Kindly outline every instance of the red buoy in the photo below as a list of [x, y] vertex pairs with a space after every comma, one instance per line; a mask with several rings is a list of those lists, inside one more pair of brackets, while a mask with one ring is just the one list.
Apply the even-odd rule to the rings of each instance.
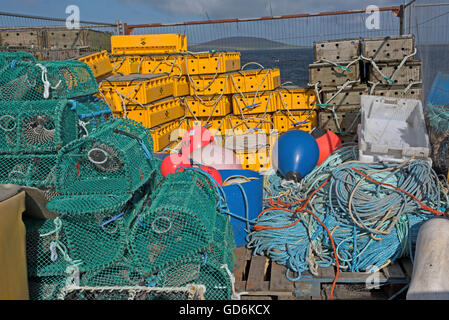
[[[176, 169], [179, 167], [191, 167], [190, 160], [182, 155], [180, 154], [174, 153], [169, 155], [164, 158], [161, 164], [161, 172], [164, 177], [165, 177], [169, 174], [171, 174], [175, 173]], [[179, 172], [184, 170], [182, 169], [181, 169], [177, 171]]]
[[212, 167], [208, 166], [202, 166], [199, 168], [203, 170], [206, 172], [214, 178], [217, 183], [221, 186], [222, 186], [223, 181], [220, 173], [219, 172], [219, 171]]
[[340, 138], [334, 133], [328, 130], [321, 128], [317, 128], [311, 132], [312, 135], [315, 139], [318, 145], [319, 149], [319, 156], [317, 166], [326, 160], [331, 153], [333, 151], [342, 144]]

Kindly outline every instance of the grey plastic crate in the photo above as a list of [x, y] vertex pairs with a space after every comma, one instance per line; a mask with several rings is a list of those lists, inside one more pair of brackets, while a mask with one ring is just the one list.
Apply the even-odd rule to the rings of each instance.
[[[395, 81], [394, 84], [399, 85], [407, 85], [411, 82], [416, 82], [421, 81], [422, 77], [421, 72], [421, 68], [422, 64], [421, 61], [415, 60], [413, 61], [407, 61], [395, 74], [395, 71], [399, 65], [399, 62], [377, 63], [377, 66], [383, 75]], [[369, 67], [369, 81], [382, 84], [391, 85], [392, 83], [386, 79], [370, 64]], [[392, 79], [393, 73], [395, 78]]]
[[406, 85], [390, 85], [392, 86], [384, 85], [378, 85], [374, 87], [373, 95], [380, 96], [398, 98], [415, 99], [422, 100], [422, 84], [414, 84], [404, 92], [407, 87]]
[[[328, 102], [337, 106], [360, 106], [361, 100], [361, 96], [364, 94], [369, 94], [370, 88], [366, 84], [362, 84], [348, 88], [343, 90], [338, 93], [338, 89], [323, 89], [322, 92], [323, 100], [322, 98], [323, 103]], [[328, 100], [332, 98], [332, 100]]]
[[366, 163], [379, 162], [387, 162], [400, 163], [412, 157], [425, 160], [431, 164], [430, 154], [431, 148], [425, 122], [422, 104], [420, 100], [414, 99], [408, 99], [392, 98], [369, 95], [363, 95], [361, 98], [361, 123], [358, 129], [359, 160]]
[[[365, 38], [363, 39], [362, 50], [362, 55], [367, 58], [371, 58], [377, 62], [401, 61], [405, 57], [413, 53], [415, 49], [414, 37], [411, 35], [405, 35], [401, 36], [393, 36], [383, 37]], [[408, 58], [413, 60], [413, 57]]]
[[360, 39], [341, 39], [339, 40], [331, 40], [316, 42], [314, 42], [314, 51], [315, 61], [321, 61], [321, 59], [326, 59], [334, 62], [341, 61], [350, 61], [356, 59], [360, 55], [360, 51], [361, 43]]
[[[355, 81], [360, 79], [360, 70], [359, 63], [354, 63], [349, 67], [350, 71], [341, 68], [329, 63], [318, 63], [314, 64], [309, 64], [309, 78], [311, 83], [314, 84], [319, 81], [321, 87], [335, 87], [343, 85], [348, 81]], [[351, 63], [349, 62], [339, 62], [340, 65], [346, 67]]]

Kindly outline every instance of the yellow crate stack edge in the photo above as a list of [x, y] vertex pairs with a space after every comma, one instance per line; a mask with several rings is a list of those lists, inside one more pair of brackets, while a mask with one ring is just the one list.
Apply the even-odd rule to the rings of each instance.
[[[172, 88], [169, 96], [162, 97], [156, 93], [154, 101], [136, 106], [130, 103], [126, 111], [126, 116], [140, 122], [149, 128], [154, 141], [154, 151], [159, 151], [180, 141], [183, 132], [193, 126], [201, 125], [207, 128], [216, 136], [223, 137], [223, 143], [226, 147], [226, 135], [231, 139], [246, 139], [245, 135], [258, 134], [266, 134], [268, 138], [267, 146], [242, 150], [232, 149], [242, 162], [242, 167], [258, 171], [268, 169], [271, 165], [271, 149], [279, 133], [294, 129], [310, 131], [317, 126], [316, 95], [313, 89], [294, 86], [282, 86], [280, 69], [273, 68], [245, 69], [241, 67], [241, 52], [224, 52], [216, 51], [195, 53], [187, 51], [187, 40], [184, 35], [172, 34], [168, 35], [149, 35], [115, 36], [111, 41], [112, 54], [109, 59], [113, 74], [164, 74], [171, 80]], [[115, 108], [120, 111], [123, 117], [123, 110]]]

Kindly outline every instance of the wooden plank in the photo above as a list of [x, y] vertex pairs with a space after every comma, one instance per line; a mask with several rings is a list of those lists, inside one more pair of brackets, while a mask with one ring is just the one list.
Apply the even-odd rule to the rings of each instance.
[[335, 271], [334, 267], [330, 266], [332, 267], [320, 268], [318, 270], [318, 274], [320, 278], [329, 278], [334, 279], [335, 275]]
[[406, 276], [402, 270], [398, 262], [390, 264], [388, 267], [387, 267], [383, 269], [384, 272], [388, 280], [395, 279], [401, 279], [406, 278]]
[[241, 300], [272, 300], [274, 299], [270, 296], [256, 296], [246, 295], [242, 295], [241, 298]]
[[265, 256], [253, 256], [250, 262], [250, 266], [246, 283], [246, 291], [268, 291], [269, 284], [267, 280], [266, 282], [264, 279], [266, 264], [268, 260]]
[[293, 282], [287, 279], [285, 274], [287, 269], [286, 267], [273, 262], [271, 268], [270, 289], [270, 291], [279, 291], [292, 292], [294, 287]]
[[235, 278], [235, 288], [237, 292], [241, 292], [246, 290], [246, 275], [245, 273], [246, 267], [249, 262], [250, 256], [251, 258], [250, 251], [244, 246], [238, 246], [234, 251], [236, 259], [236, 263], [233, 271]]
[[375, 280], [381, 282], [386, 282], [387, 280], [386, 276], [382, 273], [378, 271], [376, 275], [374, 273], [360, 272], [340, 272], [337, 281], [337, 283], [361, 283], [371, 280], [369, 279]]

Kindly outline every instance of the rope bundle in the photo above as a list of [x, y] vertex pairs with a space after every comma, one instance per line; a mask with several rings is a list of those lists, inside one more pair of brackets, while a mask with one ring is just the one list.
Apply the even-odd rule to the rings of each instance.
[[[287, 278], [294, 281], [301, 277], [301, 272], [308, 270], [317, 276], [317, 267], [336, 265], [337, 271], [369, 271], [381, 269], [399, 257], [412, 255], [419, 227], [422, 223], [436, 215], [444, 215], [449, 205], [447, 193], [440, 188], [440, 183], [436, 174], [427, 162], [419, 160], [409, 160], [399, 165], [378, 163], [370, 164], [357, 162], [357, 146], [344, 146], [336, 151], [321, 165], [317, 167], [298, 184], [283, 180], [274, 174], [266, 177], [264, 210], [256, 220], [256, 224], [248, 237], [248, 247], [254, 249], [254, 253], [268, 256], [274, 261], [287, 267]], [[296, 272], [296, 276], [291, 275], [291, 271]]]

